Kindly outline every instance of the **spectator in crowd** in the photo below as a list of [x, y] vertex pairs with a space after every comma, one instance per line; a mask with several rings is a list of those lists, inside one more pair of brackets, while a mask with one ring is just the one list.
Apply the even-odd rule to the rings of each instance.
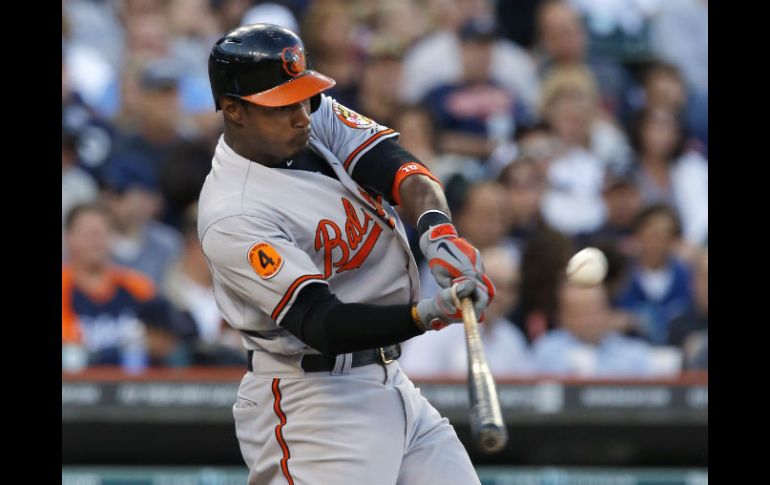
[[[531, 355], [525, 339], [518, 327], [509, 321], [506, 317], [516, 305], [518, 297], [519, 280], [517, 264], [507, 247], [493, 246], [480, 251], [489, 277], [494, 281], [496, 294], [486, 312], [485, 317], [479, 328], [488, 364], [493, 374], [497, 376], [529, 374], [533, 368]], [[447, 376], [463, 378], [467, 375], [467, 353], [465, 349], [464, 328], [460, 325], [446, 327], [432, 339], [419, 338], [410, 340], [404, 344], [404, 354], [399, 360], [401, 367], [411, 376]]]
[[[631, 261], [631, 256], [622, 252], [619, 248], [619, 244], [606, 240], [598, 240], [589, 244], [600, 250], [606, 257], [608, 264], [607, 273], [602, 283], [606, 290], [611, 302], [615, 301], [625, 289], [627, 284]], [[616, 331], [620, 331], [629, 336], [639, 336], [635, 330], [636, 321], [632, 313], [622, 309], [612, 308], [611, 312]], [[588, 246], [588, 244], [578, 244], [577, 247], [581, 249]]]
[[109, 212], [99, 204], [89, 203], [76, 206], [69, 213], [65, 224], [66, 240], [69, 260], [62, 268], [62, 345], [84, 349], [88, 365], [122, 365], [126, 370], [137, 371], [146, 367], [153, 357], [147, 342], [147, 326], [161, 327], [183, 340], [194, 336], [195, 329], [166, 301], [158, 297], [152, 281], [143, 274], [112, 263], [110, 255], [110, 244], [113, 223]]
[[[431, 16], [437, 20], [434, 31], [417, 42], [407, 53], [404, 60], [401, 85], [401, 96], [404, 104], [415, 104], [425, 97], [428, 92], [440, 85], [452, 84], [461, 80], [463, 71], [459, 34], [460, 28], [474, 18], [483, 21], [494, 20], [491, 0], [438, 0], [428, 4]], [[509, 40], [499, 38], [494, 41], [488, 73], [484, 73], [533, 111], [539, 94], [539, 87], [534, 64], [526, 51]]]
[[473, 18], [459, 30], [462, 73], [459, 79], [435, 87], [426, 94], [423, 103], [430, 108], [439, 134], [439, 147], [441, 151], [471, 156], [484, 162], [497, 146], [503, 143], [513, 135], [517, 124], [530, 124], [531, 116], [518, 98], [490, 77], [490, 67], [494, 45], [497, 38], [496, 29], [493, 23]]
[[110, 166], [105, 178], [104, 200], [115, 217], [116, 231], [112, 248], [112, 252], [116, 262], [146, 274], [157, 284], [162, 281], [171, 264], [176, 260], [182, 247], [181, 238], [177, 231], [161, 223], [156, 218], [162, 209], [162, 200], [155, 178], [145, 166], [128, 162], [124, 164], [114, 164]]
[[126, 8], [120, 14], [125, 33], [120, 67], [94, 104], [94, 108], [106, 119], [114, 120], [119, 125], [132, 122], [142, 108], [137, 105], [138, 89], [138, 73], [141, 67], [151, 60], [171, 58], [171, 36], [167, 17], [162, 9], [135, 10]]
[[576, 238], [584, 246], [595, 246], [606, 244], [618, 249], [621, 254], [630, 258], [635, 252], [633, 233], [633, 224], [637, 214], [641, 211], [643, 203], [640, 191], [636, 184], [636, 178], [633, 171], [629, 170], [620, 173], [606, 172], [602, 193], [605, 209], [606, 218], [604, 224], [596, 231]]
[[[178, 12], [178, 7], [168, 2], [147, 2], [147, 8], [126, 10], [122, 16], [125, 27], [125, 47], [121, 69], [113, 77], [94, 106], [102, 117], [111, 119], [124, 128], [133, 124], [146, 108], [142, 103], [142, 86], [135, 76], [148, 64], [164, 62], [175, 64], [176, 87], [179, 107], [175, 116], [189, 126], [190, 131], [210, 131], [217, 127], [215, 114], [212, 114], [213, 99], [210, 90], [207, 71], [207, 54], [216, 31], [196, 41], [197, 27], [171, 22], [170, 14]], [[199, 58], [200, 52], [195, 49], [196, 42], [207, 44], [206, 54]], [[186, 7], [195, 13], [196, 5], [192, 2], [185, 2]], [[187, 30], [171, 32], [173, 27]], [[205, 10], [206, 5], [197, 5]]]
[[692, 290], [693, 296], [693, 303], [687, 311], [673, 319], [668, 325], [667, 344], [682, 347], [685, 357], [693, 358], [696, 352], [693, 348], [699, 347], [702, 339], [707, 338], [708, 328], [708, 252], [705, 248], [699, 252], [695, 265]]
[[211, 0], [210, 4], [218, 24], [220, 33], [228, 32], [237, 27], [242, 25], [245, 14], [252, 6], [253, 0]]
[[179, 73], [178, 66], [171, 60], [157, 60], [147, 64], [142, 70], [140, 77], [140, 89], [137, 100], [136, 126], [122, 130], [115, 143], [113, 151], [106, 163], [106, 171], [112, 170], [109, 165], [123, 166], [134, 165], [140, 168], [152, 178], [153, 183], [157, 184], [162, 163], [169, 157], [177, 143], [188, 138], [180, 121], [180, 114], [178, 93]]
[[607, 114], [614, 116], [618, 114], [627, 91], [631, 85], [628, 73], [618, 64], [612, 60], [588, 55], [588, 46], [586, 32], [579, 14], [567, 0], [548, 0], [542, 2], [537, 14], [539, 72], [542, 80], [547, 78], [552, 69], [560, 67], [581, 67], [589, 69], [596, 77], [601, 108]]
[[653, 21], [651, 32], [651, 37], [654, 50], [660, 59], [672, 63], [678, 67], [684, 75], [689, 85], [698, 92], [707, 93], [708, 89], [708, 0], [687, 0], [675, 2], [664, 2], [665, 7]]
[[650, 21], [660, 10], [662, 1], [658, 0], [569, 0], [570, 4], [579, 11], [588, 34], [588, 43], [590, 51], [595, 56], [609, 58], [630, 68], [649, 59], [653, 55], [649, 37]]
[[518, 325], [530, 344], [538, 340], [549, 330], [556, 326], [557, 316], [557, 288], [561, 281], [568, 261], [575, 252], [571, 240], [561, 233], [546, 226], [544, 226], [530, 235], [521, 259], [521, 285], [520, 302], [512, 316], [511, 320]]
[[380, 38], [374, 40], [367, 50], [362, 68], [360, 83], [355, 103], [362, 114], [375, 120], [382, 125], [392, 127], [395, 122], [401, 108], [399, 103], [398, 94], [401, 71], [401, 58], [405, 47], [396, 39]]
[[61, 151], [62, 159], [62, 230], [64, 230], [64, 225], [66, 216], [73, 207], [82, 203], [94, 201], [98, 195], [98, 188], [91, 176], [77, 166], [77, 158], [76, 149], [77, 139], [76, 135], [72, 133], [68, 133], [63, 130]]
[[[78, 167], [96, 179], [98, 179], [104, 163], [112, 149], [112, 130], [108, 123], [98, 117], [96, 113], [84, 100], [73, 84], [71, 77], [71, 69], [66, 63], [62, 61], [62, 129], [73, 141], [72, 148], [75, 162]], [[63, 57], [66, 50], [63, 49]]]
[[457, 227], [458, 232], [475, 247], [481, 249], [498, 245], [504, 239], [506, 226], [504, 207], [505, 190], [497, 181], [480, 181], [470, 185], [460, 206], [456, 206], [453, 212], [453, 219]]
[[197, 203], [192, 203], [185, 212], [183, 228], [184, 243], [181, 255], [166, 275], [163, 285], [164, 295], [179, 309], [188, 313], [196, 324], [200, 340], [209, 344], [227, 344], [235, 349], [242, 350], [239, 335], [223, 320], [215, 301], [213, 290], [212, 279], [206, 259], [202, 251], [197, 231]]
[[665, 345], [668, 333], [668, 323], [676, 316], [684, 312], [692, 304], [691, 283], [691, 272], [688, 266], [675, 255], [677, 240], [681, 235], [681, 227], [676, 213], [668, 206], [661, 204], [654, 204], [643, 209], [634, 223], [634, 232], [638, 247], [638, 255], [633, 261], [629, 279], [616, 302], [617, 306], [633, 313], [637, 320], [637, 331], [654, 345]]
[[411, 153], [428, 167], [435, 176], [445, 184], [455, 175], [460, 174], [470, 178], [481, 177], [483, 170], [481, 164], [474, 158], [458, 154], [444, 153], [438, 151], [438, 136], [430, 112], [422, 106], [405, 106], [397, 113], [393, 128], [400, 133], [399, 144]]
[[662, 62], [656, 61], [644, 70], [642, 87], [640, 92], [629, 105], [621, 119], [630, 131], [632, 128], [635, 114], [644, 108], [662, 108], [678, 114], [686, 123], [687, 143], [688, 147], [707, 155], [708, 143], [708, 100], [706, 96], [688, 87], [683, 77], [675, 66]]
[[606, 216], [601, 195], [602, 183], [607, 171], [626, 171], [630, 163], [630, 148], [624, 136], [615, 125], [600, 115], [596, 107], [596, 86], [590, 71], [580, 67], [554, 68], [544, 85], [541, 113], [558, 138], [561, 146], [561, 153], [552, 160], [548, 167], [549, 188], [544, 196], [543, 212], [547, 222], [557, 229], [571, 236], [597, 230], [604, 221]]
[[122, 27], [114, 7], [115, 2], [97, 2], [86, 0], [69, 0], [62, 3], [62, 66], [67, 66], [69, 81], [72, 90], [78, 92], [83, 102], [91, 106], [95, 105], [121, 68], [123, 49]]
[[541, 116], [547, 122], [566, 149], [579, 147], [589, 151], [607, 167], [622, 168], [630, 163], [631, 149], [625, 136], [613, 119], [600, 111], [596, 79], [592, 72], [582, 65], [553, 67], [544, 81], [540, 107]]
[[582, 377], [648, 377], [665, 372], [657, 363], [652, 347], [643, 340], [624, 336], [614, 330], [611, 320], [607, 295], [603, 286], [583, 287], [566, 283], [559, 288], [559, 328], [551, 331], [536, 342], [533, 349], [536, 370], [540, 373], [563, 376]]
[[208, 73], [208, 58], [211, 47], [221, 34], [215, 17], [210, 8], [210, 0], [170, 0], [168, 7], [168, 16], [171, 34], [170, 51], [175, 61], [183, 68], [180, 80], [179, 93], [182, 113], [189, 116], [191, 120], [200, 131], [200, 135], [215, 139], [221, 132], [221, 118], [214, 109], [214, 101], [211, 94]]
[[595, 114], [594, 105], [596, 91], [590, 72], [578, 67], [554, 70], [544, 86], [541, 113], [559, 140], [562, 149], [548, 165], [548, 188], [543, 196], [542, 209], [545, 220], [552, 227], [570, 236], [595, 230], [603, 223], [605, 214], [601, 198], [601, 185], [607, 165], [590, 149], [593, 122]]
[[524, 154], [521, 158], [506, 166], [498, 178], [505, 188], [506, 196], [505, 210], [508, 235], [519, 253], [523, 253], [532, 234], [545, 225], [540, 210], [543, 193], [545, 189], [545, 180], [537, 166], [537, 162]]
[[542, 177], [546, 177], [551, 160], [561, 152], [561, 142], [555, 135], [551, 127], [544, 121], [540, 120], [531, 125], [517, 127], [513, 139], [499, 145], [485, 163], [485, 170], [488, 178], [498, 178], [505, 167], [517, 159], [525, 159], [535, 162], [535, 166]]
[[162, 165], [159, 176], [159, 186], [164, 202], [164, 214], [161, 221], [178, 230], [182, 230], [185, 210], [192, 204], [197, 202], [202, 187], [206, 177], [210, 171], [214, 149], [210, 144], [199, 141], [178, 143], [172, 150], [169, 156]]
[[[394, 129], [400, 133], [399, 144], [428, 166], [432, 172], [440, 169], [436, 161], [440, 156], [437, 150], [437, 134], [429, 111], [418, 105], [406, 106], [399, 110], [393, 125]], [[437, 175], [445, 183], [447, 179]]]
[[268, 1], [261, 1], [250, 8], [245, 12], [241, 21], [241, 25], [249, 25], [257, 23], [267, 23], [282, 26], [296, 33], [300, 33], [299, 24], [295, 16], [289, 8], [279, 3]]
[[525, 49], [530, 50], [535, 47], [536, 39], [536, 15], [537, 9], [542, 0], [519, 0], [512, 2], [500, 1], [496, 2], [496, 14], [500, 24], [503, 34], [515, 43]]
[[665, 203], [676, 209], [683, 226], [684, 240], [691, 245], [704, 245], [708, 230], [708, 165], [705, 159], [696, 152], [686, 150], [686, 131], [681, 119], [675, 112], [662, 108], [647, 108], [640, 112], [631, 133], [631, 141], [636, 151], [639, 174], [639, 186], [645, 203]]
[[197, 364], [194, 360], [195, 350], [199, 345], [198, 330], [190, 315], [181, 312], [163, 297], [158, 297], [140, 305], [137, 314], [145, 329], [145, 341], [147, 349], [149, 367], [184, 367]]
[[395, 39], [406, 45], [410, 45], [421, 38], [425, 33], [428, 27], [428, 21], [425, 10], [419, 7], [414, 0], [392, 0], [387, 2], [376, 2], [374, 6], [374, 31], [376, 36]]
[[312, 58], [313, 68], [319, 72], [323, 72], [336, 81], [336, 85], [325, 93], [341, 104], [359, 112], [361, 107], [357, 105], [358, 77], [361, 71], [360, 64], [353, 40], [353, 31], [354, 25], [351, 10], [345, 2], [340, 0], [326, 0], [311, 3], [305, 13], [304, 18], [301, 23], [302, 32], [305, 45]]

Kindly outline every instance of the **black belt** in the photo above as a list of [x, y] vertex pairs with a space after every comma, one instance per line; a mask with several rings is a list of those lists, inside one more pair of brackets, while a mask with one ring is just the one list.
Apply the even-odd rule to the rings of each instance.
[[[358, 367], [375, 363], [387, 364], [399, 358], [401, 353], [400, 344], [390, 346], [356, 352], [352, 353], [352, 362], [351, 367]], [[333, 370], [335, 366], [335, 358], [317, 354], [303, 356], [301, 363], [302, 368], [307, 372], [319, 372], [324, 371], [328, 372]], [[247, 350], [248, 371], [253, 372], [253, 365], [252, 361], [254, 351]]]

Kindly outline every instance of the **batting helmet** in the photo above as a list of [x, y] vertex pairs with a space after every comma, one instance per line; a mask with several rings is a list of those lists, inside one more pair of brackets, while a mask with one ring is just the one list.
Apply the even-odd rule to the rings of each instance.
[[317, 108], [320, 101], [320, 93], [331, 88], [336, 84], [334, 80], [310, 69], [309, 62], [303, 43], [297, 35], [288, 29], [273, 24], [253, 24], [234, 29], [216, 42], [211, 51], [208, 65], [211, 88], [217, 110], [221, 109], [218, 100], [219, 96], [233, 96], [263, 106], [274, 107], [290, 105], [310, 98], [313, 112]]

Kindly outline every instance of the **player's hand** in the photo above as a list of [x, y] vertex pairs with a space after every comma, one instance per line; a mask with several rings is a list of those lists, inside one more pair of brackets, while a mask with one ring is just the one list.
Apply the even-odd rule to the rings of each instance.
[[458, 237], [454, 227], [450, 224], [443, 224], [429, 228], [420, 238], [420, 248], [427, 259], [431, 272], [440, 288], [448, 288], [457, 277], [466, 276], [477, 280], [479, 284], [485, 286], [490, 300], [494, 298], [495, 291], [493, 283], [484, 273], [484, 268], [480, 252], [464, 239]]
[[464, 321], [460, 304], [460, 299], [468, 297], [472, 297], [474, 304], [474, 308], [479, 321], [483, 320], [484, 314], [489, 302], [489, 297], [486, 286], [477, 282], [473, 277], [462, 276], [452, 281], [451, 287], [440, 290], [433, 298], [421, 300], [416, 306], [416, 311], [419, 318], [418, 326], [425, 331], [432, 330], [439, 330], [450, 324]]

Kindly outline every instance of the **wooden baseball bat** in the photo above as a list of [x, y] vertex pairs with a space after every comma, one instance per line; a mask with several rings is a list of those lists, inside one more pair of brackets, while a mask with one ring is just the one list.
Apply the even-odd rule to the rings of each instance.
[[470, 409], [470, 421], [472, 437], [478, 449], [489, 454], [500, 451], [506, 444], [508, 437], [507, 430], [503, 421], [496, 386], [486, 360], [478, 328], [478, 324], [471, 298], [463, 298], [461, 302], [467, 347], [468, 365], [468, 378]]

